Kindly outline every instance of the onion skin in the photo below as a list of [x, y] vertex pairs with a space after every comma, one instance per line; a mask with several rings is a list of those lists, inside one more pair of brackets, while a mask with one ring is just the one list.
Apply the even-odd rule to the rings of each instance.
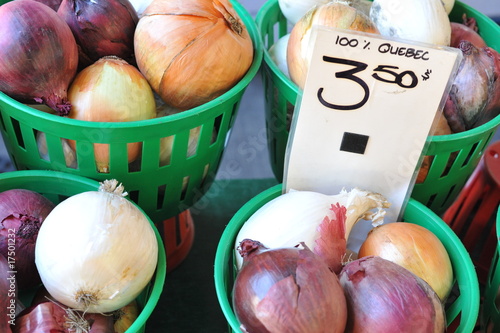
[[287, 50], [287, 60], [289, 75], [293, 82], [297, 84], [299, 88], [303, 89], [308, 69], [308, 53], [307, 51], [310, 47], [309, 43], [311, 27], [316, 24], [334, 28], [365, 32], [378, 34], [379, 32], [375, 25], [366, 14], [360, 10], [345, 3], [337, 2], [330, 2], [313, 8], [304, 15], [294, 26], [290, 34]]
[[348, 319], [346, 331], [352, 333], [365, 332], [368, 326], [370, 333], [405, 332], [417, 333], [422, 332], [445, 332], [446, 328], [445, 312], [438, 296], [427, 283], [403, 267], [388, 260], [375, 256], [369, 256], [352, 261], [346, 264], [339, 275], [339, 279], [345, 293], [348, 307]]
[[471, 27], [462, 23], [455, 22], [451, 22], [451, 35], [450, 46], [453, 47], [458, 48], [462, 40], [466, 40], [470, 42], [478, 48], [482, 48], [487, 46], [483, 38]]
[[128, 0], [62, 0], [62, 1], [57, 13], [68, 25], [73, 33], [76, 41], [80, 48], [80, 67], [81, 69], [93, 63], [102, 57], [112, 55], [119, 57], [132, 64], [135, 64], [133, 42], [135, 29], [139, 19], [136, 11], [132, 5]]
[[20, 288], [31, 288], [37, 285], [41, 282], [35, 264], [35, 248], [38, 232], [45, 219], [55, 206], [52, 202], [38, 193], [29, 190], [21, 189], [11, 189], [0, 193], [0, 253], [6, 257], [15, 259], [13, 271], [17, 271], [16, 276], [18, 284]]
[[358, 253], [358, 258], [375, 255], [394, 262], [407, 269], [427, 282], [438, 295], [444, 304], [450, 292], [453, 285], [453, 268], [448, 254], [445, 248], [437, 236], [427, 229], [416, 224], [403, 222], [388, 223], [374, 228], [368, 233], [366, 240], [362, 244]]
[[302, 248], [286, 248], [266, 250], [262, 244], [248, 239], [241, 242], [241, 247], [245, 261], [235, 280], [233, 291], [233, 307], [244, 332], [253, 333], [283, 332], [296, 333], [344, 332], [347, 314], [345, 298], [336, 275], [330, 271], [326, 264], [306, 247]]
[[[154, 118], [156, 114], [156, 109], [154, 95], [147, 81], [137, 69], [122, 59], [112, 56], [102, 58], [79, 73], [71, 85], [67, 95], [73, 106], [69, 118], [87, 121], [104, 122], [121, 122], [136, 121]], [[94, 143], [94, 153], [98, 172], [109, 173], [109, 144]], [[129, 164], [139, 156], [142, 146], [140, 142], [127, 144]], [[70, 147], [76, 152], [76, 144], [74, 140], [68, 140]]]
[[189, 109], [206, 103], [223, 94], [231, 88], [246, 74], [253, 60], [253, 43], [245, 26], [231, 4], [226, 0], [155, 0], [144, 12], [138, 23], [134, 39], [135, 54], [138, 67], [147, 79], [156, 93], [169, 105], [182, 110]]
[[1, 38], [0, 43], [0, 90], [11, 97], [22, 102], [44, 103], [62, 115], [66, 115], [72, 107], [67, 100], [67, 90], [76, 73], [78, 64], [78, 48], [70, 29], [54, 10], [42, 3], [32, 0], [18, 0], [8, 2], [0, 7], [0, 34]]

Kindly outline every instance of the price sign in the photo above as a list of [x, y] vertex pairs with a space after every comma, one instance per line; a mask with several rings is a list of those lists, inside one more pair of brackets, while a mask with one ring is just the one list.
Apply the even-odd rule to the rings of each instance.
[[390, 39], [370, 34], [320, 27], [313, 27], [310, 49], [311, 58], [303, 92], [299, 96], [294, 113], [285, 163], [284, 190], [312, 190], [328, 194], [337, 194], [343, 188], [349, 189], [355, 187], [383, 194], [391, 204], [386, 216], [386, 221], [398, 221], [412, 188], [428, 135], [432, 134], [432, 125], [437, 112], [441, 110], [462, 56], [458, 49]]

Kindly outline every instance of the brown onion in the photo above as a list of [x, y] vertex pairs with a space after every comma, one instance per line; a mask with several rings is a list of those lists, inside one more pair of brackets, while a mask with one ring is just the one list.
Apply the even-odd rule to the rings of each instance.
[[138, 21], [138, 17], [136, 12], [129, 0], [62, 0], [57, 13], [61, 18], [63, 18], [71, 29], [80, 48], [80, 68], [84, 68], [104, 56], [113, 55], [121, 58], [130, 63], [135, 63], [134, 56], [133, 41], [135, 29]]
[[438, 296], [427, 283], [403, 267], [388, 260], [375, 256], [369, 256], [352, 261], [346, 264], [338, 277], [345, 292], [348, 309], [348, 318], [346, 332], [366, 332], [368, 327], [370, 333], [404, 332], [421, 333], [433, 332], [438, 333], [444, 332], [446, 328], [446, 321], [444, 308]]
[[155, 0], [144, 12], [137, 26], [134, 40], [137, 65], [154, 89], [166, 103], [178, 109], [185, 110], [207, 103], [230, 89], [246, 74], [253, 60], [253, 44], [246, 27], [229, 1], [225, 0]]
[[0, 253], [6, 257], [13, 259], [13, 266], [12, 271], [16, 271], [17, 282], [20, 288], [30, 288], [35, 286], [41, 282], [35, 263], [35, 245], [40, 227], [55, 205], [49, 200], [40, 194], [29, 190], [21, 189], [11, 189], [0, 193]]
[[67, 89], [77, 70], [78, 60], [78, 52], [77, 45], [69, 27], [56, 13], [53, 9], [42, 3], [32, 0], [18, 0], [8, 2], [0, 7], [0, 38], [0, 90], [11, 97], [23, 102], [32, 102], [42, 103], [47, 105], [62, 115], [67, 114], [71, 107], [67, 100]]
[[[97, 122], [121, 122], [136, 121], [154, 118], [156, 114], [156, 109], [154, 96], [150, 86], [139, 70], [122, 59], [112, 56], [105, 56], [79, 73], [71, 85], [68, 93], [68, 97], [74, 107], [68, 117], [74, 119]], [[104, 173], [109, 173], [109, 144], [94, 143], [94, 155], [98, 171]], [[127, 144], [128, 150], [128, 162], [134, 161], [139, 155], [142, 146], [140, 142]], [[76, 152], [76, 144], [74, 140], [68, 140], [69, 145]]]
[[402, 222], [395, 222], [377, 226], [370, 231], [359, 249], [358, 256], [363, 257], [375, 255], [399, 264], [421, 278], [429, 284], [438, 295], [443, 303], [447, 298], [453, 285], [453, 269], [450, 258], [446, 249], [437, 236], [427, 229], [417, 224]]
[[273, 249], [269, 250], [258, 242], [246, 239], [241, 242], [240, 252], [244, 259], [244, 263], [235, 280], [233, 291], [233, 308], [244, 332], [253, 333], [281, 332], [300, 333], [344, 332], [347, 314], [345, 298], [337, 276], [331, 272], [325, 262], [302, 244], [303, 247]]
[[292, 80], [302, 89], [304, 85], [309, 63], [307, 49], [311, 47], [309, 44], [311, 29], [313, 25], [321, 25], [333, 28], [345, 29], [378, 34], [379, 32], [375, 25], [370, 18], [360, 10], [345, 3], [337, 2], [328, 2], [328, 3], [313, 7], [295, 24], [290, 34], [287, 50], [287, 61], [289, 73]]

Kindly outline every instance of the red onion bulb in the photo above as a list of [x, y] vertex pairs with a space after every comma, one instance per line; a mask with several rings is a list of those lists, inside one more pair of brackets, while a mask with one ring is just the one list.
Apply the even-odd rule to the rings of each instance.
[[29, 190], [21, 189], [12, 189], [0, 193], [0, 253], [6, 257], [14, 259], [12, 271], [16, 271], [17, 282], [20, 288], [28, 288], [33, 287], [41, 282], [35, 263], [35, 244], [38, 234], [39, 229], [46, 217], [55, 205], [49, 200], [40, 194]]
[[67, 100], [67, 90], [69, 85], [76, 73], [78, 62], [78, 50], [77, 45], [69, 27], [57, 14], [54, 10], [42, 3], [32, 0], [18, 0], [8, 2], [0, 6], [0, 57], [0, 90], [11, 97], [20, 101], [30, 103], [36, 102], [45, 104], [62, 115], [66, 115], [71, 107]]
[[2, 309], [0, 312], [2, 315], [0, 318], [0, 332], [5, 333], [11, 333], [10, 324], [9, 322], [14, 322], [16, 315], [17, 289], [15, 276], [11, 275], [8, 260], [0, 253], [0, 308]]
[[368, 256], [347, 263], [339, 275], [339, 279], [345, 293], [348, 309], [347, 333], [366, 332], [366, 328], [369, 328], [370, 333], [405, 332], [417, 333], [422, 332], [444, 332], [446, 328], [445, 311], [438, 296], [426, 282], [398, 264], [377, 256]]
[[135, 29], [138, 21], [138, 17], [136, 12], [129, 0], [62, 0], [57, 13], [60, 17], [64, 19], [75, 36], [76, 41], [80, 48], [79, 59], [81, 68], [88, 66], [104, 56], [116, 56], [132, 64], [135, 64], [133, 42]]
[[344, 332], [347, 316], [345, 297], [336, 275], [330, 271], [326, 263], [305, 246], [292, 248], [266, 249], [261, 243], [246, 239], [241, 242], [240, 251], [244, 259], [243, 265], [236, 278], [233, 289], [233, 308], [244, 332], [253, 333], [283, 332], [296, 333]]

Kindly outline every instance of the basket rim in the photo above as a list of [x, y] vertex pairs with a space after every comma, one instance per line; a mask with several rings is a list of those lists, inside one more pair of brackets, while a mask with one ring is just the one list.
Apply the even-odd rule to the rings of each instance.
[[[481, 125], [466, 131], [444, 135], [434, 136], [428, 136], [426, 142], [446, 142], [465, 139], [474, 137], [500, 125], [500, 114], [487, 122]], [[299, 87], [278, 68], [277, 64], [273, 61], [267, 47], [263, 47], [263, 62], [272, 72], [278, 78], [280, 82], [286, 85], [297, 97], [299, 93]], [[278, 0], [267, 0], [258, 12], [255, 19], [256, 24], [260, 31], [267, 14], [271, 8], [273, 8], [279, 4]], [[497, 27], [500, 33], [500, 26], [491, 19], [469, 5], [457, 0], [455, 3], [462, 7], [468, 11], [480, 16], [492, 27]], [[265, 41], [263, 35], [262, 37], [262, 45]]]
[[[234, 215], [227, 225], [219, 241], [215, 255], [214, 266], [214, 279], [216, 292], [220, 307], [227, 321], [232, 328], [240, 326], [228, 297], [228, 286], [225, 285], [225, 281], [227, 266], [229, 261], [227, 257], [232, 255], [234, 241], [243, 223], [242, 218], [248, 214], [250, 210], [258, 209], [264, 199], [271, 200], [281, 194], [282, 184], [277, 184], [261, 192], [245, 203]], [[433, 226], [433, 228], [445, 232], [449, 237], [448, 242], [453, 244], [457, 253], [450, 254], [450, 257], [459, 258], [459, 263], [467, 265], [470, 269], [459, 275], [465, 277], [470, 283], [464, 284], [462, 280], [457, 282], [460, 290], [466, 290], [471, 298], [477, 300], [476, 304], [467, 304], [471, 314], [466, 318], [460, 316], [460, 325], [471, 329], [475, 326], [479, 313], [479, 298], [480, 296], [478, 279], [471, 259], [459, 238], [449, 228], [444, 222]], [[411, 197], [408, 202], [408, 206], [413, 213], [417, 211], [422, 212], [431, 219], [440, 219], [438, 215], [421, 203]], [[457, 308], [455, 302], [451, 310], [452, 320], [455, 319]], [[474, 284], [474, 288], [469, 287]], [[458, 297], [462, 298], [462, 294]]]
[[262, 46], [260, 42], [260, 34], [252, 17], [248, 11], [236, 0], [229, 0], [245, 25], [252, 40], [254, 49], [253, 60], [248, 70], [242, 78], [230, 89], [220, 96], [206, 103], [191, 109], [167, 116], [136, 121], [122, 122], [92, 122], [64, 117], [44, 112], [28, 106], [12, 98], [0, 91], [0, 101], [12, 105], [17, 109], [34, 117], [58, 124], [70, 125], [76, 127], [90, 128], [88, 127], [99, 128], [104, 127], [108, 129], [129, 128], [152, 126], [170, 123], [198, 116], [208, 110], [214, 109], [219, 105], [223, 104], [244, 90], [257, 74], [260, 68], [263, 57]]
[[[153, 229], [158, 245], [158, 262], [153, 278], [149, 283], [150, 289], [146, 302], [141, 308], [138, 316], [126, 331], [128, 333], [137, 332], [147, 324], [147, 320], [155, 309], [162, 293], [166, 276], [166, 253], [162, 238], [153, 222], [140, 206], [131, 201], [140, 211], [144, 213]], [[33, 179], [46, 178], [50, 179], [59, 178], [72, 182], [86, 185], [97, 189], [100, 186], [98, 181], [85, 177], [54, 170], [20, 170], [0, 173], [0, 181], [8, 179], [22, 178]]]

